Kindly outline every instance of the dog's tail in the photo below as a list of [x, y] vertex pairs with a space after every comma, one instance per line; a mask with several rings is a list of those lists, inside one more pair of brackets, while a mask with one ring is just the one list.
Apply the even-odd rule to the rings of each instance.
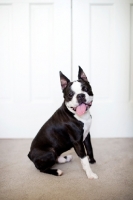
[[30, 151], [27, 156], [28, 156], [31, 161]]

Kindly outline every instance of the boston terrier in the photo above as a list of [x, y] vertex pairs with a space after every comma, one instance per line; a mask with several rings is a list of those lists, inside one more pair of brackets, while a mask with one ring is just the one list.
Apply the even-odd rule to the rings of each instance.
[[42, 127], [32, 142], [30, 150], [28, 156], [33, 163], [34, 163], [36, 168], [42, 172], [58, 176], [60, 176], [64, 173], [59, 169], [53, 169], [52, 167], [56, 162], [60, 163], [64, 163], [68, 162], [72, 160], [72, 156], [68, 155], [63, 157], [60, 155], [64, 152], [69, 150], [73, 147], [81, 161], [82, 166], [85, 171], [88, 178], [91, 179], [96, 179], [99, 177], [94, 173], [93, 173], [90, 167], [89, 162], [94, 163], [96, 162], [93, 155], [93, 151], [91, 143], [90, 130], [91, 122], [92, 118], [89, 109], [92, 105], [93, 99], [93, 94], [92, 89], [88, 81], [87, 77], [81, 67], [79, 67], [78, 77], [77, 81], [72, 82], [60, 71], [60, 82], [64, 97], [64, 101], [62, 105], [52, 116]]

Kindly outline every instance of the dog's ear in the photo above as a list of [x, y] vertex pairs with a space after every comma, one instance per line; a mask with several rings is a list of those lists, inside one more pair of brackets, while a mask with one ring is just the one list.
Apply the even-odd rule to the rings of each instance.
[[84, 72], [82, 68], [79, 66], [78, 79], [82, 79], [86, 81], [88, 81], [87, 77]]
[[61, 71], [59, 72], [60, 76], [60, 80], [62, 91], [66, 88], [67, 85], [70, 81]]

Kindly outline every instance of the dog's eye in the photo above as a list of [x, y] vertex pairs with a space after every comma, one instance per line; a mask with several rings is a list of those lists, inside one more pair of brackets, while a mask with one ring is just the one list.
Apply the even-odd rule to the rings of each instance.
[[88, 92], [88, 89], [85, 85], [83, 88], [83, 91]]
[[69, 93], [69, 97], [71, 98], [73, 96], [73, 92], [71, 90]]

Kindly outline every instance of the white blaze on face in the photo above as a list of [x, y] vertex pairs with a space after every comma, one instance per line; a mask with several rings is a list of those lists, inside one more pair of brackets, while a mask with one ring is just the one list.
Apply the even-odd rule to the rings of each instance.
[[78, 106], [78, 102], [76, 97], [78, 96], [76, 95], [81, 93], [81, 83], [76, 81], [74, 82], [73, 83], [71, 87], [71, 89], [74, 93], [74, 95], [71, 101], [67, 102], [66, 103], [67, 108], [72, 112], [75, 113], [75, 111], [70, 107], [77, 107]]

